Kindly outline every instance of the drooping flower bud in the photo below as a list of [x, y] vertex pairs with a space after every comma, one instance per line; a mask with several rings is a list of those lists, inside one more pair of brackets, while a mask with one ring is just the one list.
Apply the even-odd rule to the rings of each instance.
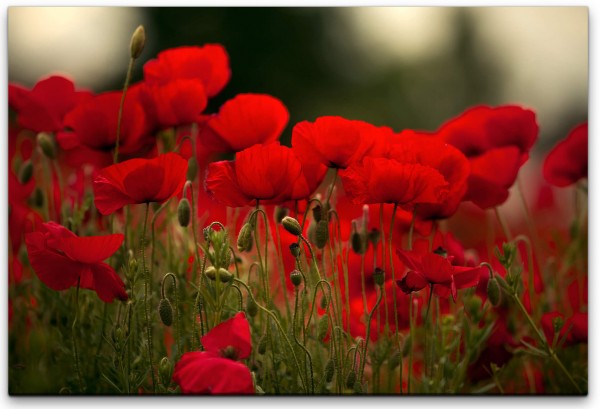
[[296, 236], [300, 236], [302, 234], [302, 230], [301, 226], [297, 220], [296, 219], [289, 216], [287, 216], [282, 219], [282, 224], [287, 231], [292, 234]]
[[264, 355], [266, 351], [267, 343], [267, 338], [266, 334], [264, 334], [259, 341], [258, 348], [258, 352], [260, 355]]
[[317, 224], [315, 235], [315, 243], [316, 247], [320, 249], [324, 248], [329, 238], [329, 227], [328, 223], [325, 219], [321, 219]]
[[292, 284], [296, 287], [298, 287], [302, 282], [302, 276], [301, 272], [297, 270], [293, 270], [290, 275], [290, 280], [291, 278]]
[[33, 206], [41, 208], [44, 204], [44, 195], [42, 191], [39, 187], [36, 187], [33, 192], [31, 198], [31, 202]]
[[322, 220], [322, 208], [320, 205], [316, 205], [312, 210], [314, 220], [318, 223], [319, 222]]
[[252, 227], [249, 223], [245, 223], [240, 230], [238, 236], [237, 241], [237, 245], [238, 251], [243, 252], [249, 252], [252, 248]]
[[329, 322], [328, 317], [329, 316], [325, 315], [319, 319], [317, 326], [317, 339], [321, 341], [323, 341], [325, 338], [328, 332], [329, 326]]
[[210, 266], [206, 268], [204, 274], [210, 279], [214, 281], [215, 280], [216, 280], [217, 271], [215, 267], [214, 266]]
[[162, 298], [159, 303], [159, 307], [158, 307], [160, 319], [165, 326], [171, 326], [173, 322], [173, 310], [172, 306], [170, 302], [167, 298]]
[[144, 48], [146, 40], [145, 30], [143, 26], [141, 25], [136, 28], [131, 38], [130, 47], [130, 55], [132, 59], [138, 59], [140, 56]]
[[288, 213], [288, 209], [284, 207], [278, 206], [277, 206], [275, 210], [275, 219], [278, 224], [279, 224], [282, 222], [283, 218], [287, 216]]
[[369, 241], [373, 244], [373, 247], [376, 247], [378, 244], [381, 238], [381, 234], [379, 230], [375, 228], [374, 228], [369, 232], [368, 237]]
[[376, 285], [380, 286], [380, 287], [384, 285], [385, 279], [385, 274], [383, 270], [381, 268], [377, 267], [374, 272], [373, 275], [373, 279]]
[[167, 357], [163, 357], [160, 362], [159, 365], [159, 375], [161, 383], [166, 387], [168, 387], [169, 386], [171, 382], [173, 366]]
[[249, 296], [247, 297], [246, 306], [246, 311], [249, 316], [252, 317], [256, 316], [258, 312], [258, 307], [253, 297]]
[[289, 247], [291, 253], [294, 258], [298, 258], [300, 255], [300, 247], [298, 243], [291, 243]]
[[497, 307], [501, 302], [501, 292], [499, 284], [496, 278], [494, 277], [489, 279], [487, 286], [487, 295], [490, 302], [492, 306]]
[[326, 364], [324, 372], [325, 374], [325, 381], [328, 383], [332, 381], [334, 375], [335, 369], [335, 360], [331, 357]]
[[351, 369], [346, 378], [346, 386], [348, 389], [352, 389], [353, 388], [356, 381], [356, 373], [354, 369]]
[[227, 269], [221, 267], [218, 271], [219, 278], [221, 282], [226, 283], [230, 282], [232, 280], [233, 276]]
[[358, 232], [356, 220], [353, 220], [352, 223], [351, 243], [352, 249], [356, 254], [364, 254], [366, 251], [366, 242], [365, 238], [362, 234]]
[[45, 132], [40, 132], [37, 136], [37, 142], [45, 156], [51, 159], [56, 159], [56, 144], [53, 137], [49, 134]]
[[31, 160], [25, 160], [27, 161], [23, 162], [19, 170], [18, 177], [19, 183], [23, 184], [23, 185], [28, 183], [31, 179], [33, 175], [33, 165]]
[[186, 227], [188, 226], [190, 222], [191, 210], [190, 204], [187, 198], [186, 199], [185, 197], [180, 200], [177, 211], [178, 213], [178, 220], [181, 227]]

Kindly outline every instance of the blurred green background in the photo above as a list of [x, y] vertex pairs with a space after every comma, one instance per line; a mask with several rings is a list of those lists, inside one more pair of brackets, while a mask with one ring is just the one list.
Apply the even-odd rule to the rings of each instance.
[[398, 131], [405, 128], [432, 130], [472, 105], [515, 103], [533, 108], [538, 114], [542, 134], [535, 150], [544, 154], [576, 124], [587, 119], [588, 101], [588, 9], [584, 7], [489, 7], [469, 8], [447, 7], [243, 8], [184, 8], [10, 7], [8, 15], [9, 80], [31, 86], [41, 77], [57, 71], [69, 75], [80, 85], [98, 91], [121, 88], [127, 64], [129, 37], [138, 24], [145, 24], [148, 38], [147, 45], [133, 79], [141, 80], [143, 63], [166, 48], [215, 42], [223, 44], [230, 55], [232, 79], [223, 92], [210, 102], [209, 111], [216, 111], [223, 102], [242, 92], [269, 93], [283, 100], [292, 116], [282, 139], [288, 141], [295, 122], [323, 115], [337, 115], [389, 126]]

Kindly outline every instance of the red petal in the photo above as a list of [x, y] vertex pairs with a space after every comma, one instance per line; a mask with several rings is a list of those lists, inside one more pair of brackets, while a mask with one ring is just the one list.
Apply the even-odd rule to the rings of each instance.
[[83, 263], [98, 263], [110, 257], [121, 245], [124, 239], [124, 234], [114, 234], [112, 235], [66, 238], [61, 241], [60, 248], [66, 255], [75, 261]]
[[252, 204], [252, 198], [247, 196], [241, 191], [236, 179], [235, 170], [235, 163], [230, 161], [222, 161], [209, 164], [205, 185], [207, 192], [219, 202], [230, 207], [240, 207]]
[[251, 341], [250, 328], [244, 312], [239, 312], [234, 317], [219, 324], [209, 331], [201, 340], [204, 347], [207, 352], [219, 353], [223, 350], [230, 346], [235, 348], [238, 354], [238, 359], [245, 359], [250, 355], [252, 348]]
[[543, 172], [546, 180], [553, 185], [561, 187], [568, 186], [583, 178], [587, 178], [588, 172], [588, 125], [585, 123], [578, 126], [570, 132], [566, 139], [559, 142], [549, 153], [544, 162]]
[[103, 302], [110, 303], [116, 298], [122, 301], [126, 301], [128, 298], [124, 283], [112, 267], [104, 263], [98, 263], [90, 266], [89, 273], [90, 271], [93, 281], [93, 285], [88, 287], [83, 287], [94, 290]]

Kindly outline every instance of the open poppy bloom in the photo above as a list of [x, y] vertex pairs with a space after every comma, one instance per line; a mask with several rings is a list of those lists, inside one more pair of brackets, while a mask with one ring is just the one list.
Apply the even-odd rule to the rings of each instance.
[[486, 267], [467, 267], [453, 266], [448, 258], [442, 256], [434, 253], [422, 253], [414, 251], [405, 251], [397, 248], [396, 253], [404, 264], [410, 269], [402, 279], [397, 281], [397, 284], [403, 292], [408, 293], [421, 290], [427, 286], [433, 286], [438, 295], [443, 296], [447, 296], [449, 291], [456, 302], [457, 289], [475, 287], [478, 283], [481, 271]]
[[128, 204], [137, 204], [153, 202], [164, 202], [181, 191], [185, 182], [188, 163], [180, 155], [173, 153], [166, 153], [152, 159], [131, 159], [102, 169], [93, 181], [94, 203], [101, 214], [108, 215]]
[[25, 239], [30, 263], [40, 280], [50, 288], [59, 291], [77, 286], [78, 281], [81, 288], [94, 290], [102, 301], [109, 303], [117, 298], [123, 301], [129, 299], [125, 289], [125, 285], [112, 267], [102, 261], [111, 256], [121, 245], [124, 239], [123, 234], [116, 234], [101, 236], [79, 237], [64, 227], [53, 222], [49, 222], [41, 225], [40, 229], [25, 235]]
[[537, 139], [539, 129], [534, 112], [517, 106], [506, 105], [498, 107], [478, 106], [470, 109], [447, 122], [437, 131], [438, 136], [461, 151], [469, 159], [471, 166], [471, 172], [468, 183], [469, 185], [464, 200], [470, 200], [482, 209], [493, 207], [503, 203], [508, 197], [508, 190], [515, 182], [519, 169], [527, 160], [529, 156], [529, 151]]
[[576, 126], [564, 140], [560, 141], [549, 153], [544, 162], [543, 173], [546, 180], [553, 185], [563, 187], [571, 185], [584, 178], [587, 178], [588, 172], [588, 122]]
[[247, 366], [237, 360], [249, 358], [252, 349], [250, 328], [244, 312], [239, 312], [232, 318], [218, 325], [201, 338], [205, 350], [201, 352], [189, 352], [184, 354], [174, 367], [173, 381], [179, 385], [183, 393], [188, 394], [254, 394], [254, 387], [251, 373]]
[[186, 46], [169, 49], [159, 53], [156, 59], [148, 61], [144, 66], [144, 78], [148, 83], [163, 84], [175, 79], [197, 79], [201, 81], [208, 97], [214, 96], [220, 92], [230, 79], [231, 73], [229, 66], [229, 58], [223, 46], [216, 44], [207, 44], [201, 47], [197, 46]]
[[207, 147], [214, 151], [220, 152], [231, 151], [240, 151], [257, 144], [265, 144], [278, 140], [289, 119], [289, 112], [283, 103], [278, 99], [269, 95], [261, 94], [239, 94], [232, 99], [224, 103], [217, 114], [206, 117], [204, 123], [199, 126], [200, 130], [199, 140]]
[[326, 168], [319, 164], [310, 165], [302, 163], [295, 155], [293, 150], [275, 142], [265, 145], [256, 145], [237, 153], [234, 161], [222, 161], [209, 164], [208, 172], [205, 185], [208, 192], [218, 201], [230, 207], [239, 207], [253, 205], [258, 201], [264, 204], [280, 204], [287, 201], [304, 199], [310, 195], [318, 186], [324, 176]]

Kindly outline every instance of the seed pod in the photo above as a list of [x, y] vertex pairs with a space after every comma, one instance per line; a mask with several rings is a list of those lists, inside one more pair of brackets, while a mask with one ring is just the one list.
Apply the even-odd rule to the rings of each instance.
[[325, 338], [328, 332], [329, 326], [329, 321], [327, 315], [325, 315], [320, 318], [318, 323], [317, 326], [317, 336], [318, 340], [323, 341]]
[[315, 235], [315, 244], [317, 248], [321, 249], [325, 247], [329, 238], [329, 227], [328, 223], [325, 219], [321, 219], [317, 224]]
[[266, 334], [264, 334], [259, 341], [258, 349], [258, 353], [261, 355], [264, 355], [266, 351], [267, 343], [267, 338]]
[[302, 229], [298, 221], [290, 216], [287, 216], [282, 219], [282, 224], [287, 231], [292, 234], [296, 236], [300, 236], [302, 233]]
[[31, 179], [33, 175], [33, 165], [31, 160], [25, 160], [27, 161], [23, 162], [19, 170], [18, 179], [20, 184], [27, 184]]
[[356, 373], [354, 369], [351, 369], [346, 378], [346, 386], [348, 389], [352, 389], [353, 388], [356, 381]]
[[165, 326], [171, 326], [173, 321], [173, 310], [172, 306], [170, 302], [167, 298], [160, 299], [159, 308], [159, 315], [162, 322]]
[[402, 357], [400, 351], [396, 350], [388, 359], [388, 364], [389, 368], [391, 371], [398, 367], [400, 363]]
[[187, 198], [182, 198], [179, 203], [177, 211], [178, 213], [178, 220], [181, 227], [186, 227], [188, 226], [190, 222], [191, 210], [190, 204]]
[[374, 272], [373, 275], [373, 279], [376, 285], [380, 286], [380, 287], [384, 285], [385, 280], [385, 276], [384, 272], [381, 268], [377, 267]]
[[302, 283], [302, 276], [301, 272], [297, 270], [293, 270], [290, 274], [290, 278], [294, 286], [297, 287]]
[[198, 166], [196, 158], [193, 156], [188, 159], [188, 171], [187, 169], [186, 179], [189, 181], [194, 181], [198, 172]]
[[294, 258], [298, 258], [300, 255], [300, 246], [297, 244], [299, 243], [291, 243], [289, 247], [291, 253]]
[[407, 357], [409, 354], [411, 350], [412, 346], [412, 339], [409, 335], [404, 341], [403, 347], [402, 350], [402, 355], [403, 357]]
[[328, 383], [332, 381], [334, 375], [335, 369], [335, 360], [331, 357], [326, 364], [324, 372], [325, 374], [325, 381]]
[[53, 137], [49, 134], [45, 132], [40, 132], [37, 136], [37, 142], [45, 156], [51, 159], [56, 159], [56, 145]]
[[499, 285], [497, 279], [494, 277], [489, 279], [487, 287], [487, 292], [488, 298], [492, 306], [496, 307], [500, 305], [501, 299], [501, 293]]
[[252, 227], [249, 223], [245, 223], [240, 230], [238, 236], [237, 241], [237, 245], [238, 251], [243, 252], [247, 252], [251, 250], [252, 246]]
[[258, 312], [258, 307], [256, 303], [252, 297], [248, 296], [247, 298], [246, 305], [246, 311], [249, 316], [252, 317], [256, 316]]
[[133, 60], [139, 58], [145, 46], [146, 38], [144, 27], [141, 25], [136, 28], [131, 38], [130, 47], [130, 55]]

